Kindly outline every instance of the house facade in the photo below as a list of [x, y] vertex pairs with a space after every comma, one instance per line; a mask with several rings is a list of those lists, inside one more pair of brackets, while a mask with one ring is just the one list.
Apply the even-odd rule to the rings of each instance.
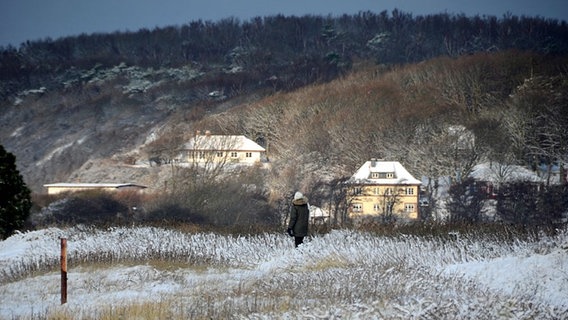
[[411, 220], [418, 218], [419, 202], [419, 190], [421, 182], [413, 177], [399, 162], [373, 159], [369, 161], [365, 162], [347, 182], [348, 189], [347, 196], [349, 217], [354, 219], [363, 218], [384, 217], [382, 218], [393, 217]]
[[104, 191], [109, 192], [129, 190], [141, 191], [147, 188], [146, 186], [129, 183], [55, 183], [51, 184], [45, 184], [44, 186], [47, 190], [47, 195], [54, 195], [64, 193], [73, 192], [96, 191]]
[[213, 135], [208, 131], [204, 134], [197, 133], [188, 143], [183, 145], [179, 158], [180, 163], [231, 163], [252, 164], [261, 162], [265, 157], [266, 150], [255, 142], [242, 135]]

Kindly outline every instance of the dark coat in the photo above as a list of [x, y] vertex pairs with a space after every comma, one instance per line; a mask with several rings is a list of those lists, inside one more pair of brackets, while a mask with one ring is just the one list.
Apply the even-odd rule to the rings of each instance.
[[290, 220], [288, 226], [288, 228], [293, 230], [294, 236], [299, 237], [303, 237], [307, 236], [308, 232], [309, 216], [309, 208], [307, 198], [303, 196], [303, 198], [292, 201], [292, 205], [290, 211]]

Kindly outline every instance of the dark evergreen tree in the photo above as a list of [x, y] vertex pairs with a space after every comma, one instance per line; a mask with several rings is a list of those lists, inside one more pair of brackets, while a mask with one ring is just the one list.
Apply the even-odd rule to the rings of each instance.
[[450, 199], [449, 197], [448, 207], [450, 214], [450, 220], [453, 222], [459, 222], [474, 223], [482, 221], [482, 211], [486, 195], [479, 190], [477, 183], [474, 179], [469, 178], [459, 183], [457, 183], [451, 186], [449, 192]]
[[564, 217], [564, 213], [568, 207], [568, 185], [563, 184], [561, 185], [551, 185], [542, 187], [539, 191], [538, 196], [538, 212], [540, 216], [540, 223], [546, 225], [554, 225], [560, 223]]
[[549, 186], [543, 185], [538, 185], [528, 182], [517, 182], [504, 185], [500, 190], [497, 196], [497, 213], [503, 221], [524, 226], [552, 226], [561, 222], [568, 202], [568, 189], [566, 185], [553, 185]]
[[22, 177], [16, 167], [16, 158], [13, 154], [6, 151], [2, 145], [0, 145], [0, 236], [4, 239], [11, 235], [14, 231], [23, 227], [25, 222], [29, 215], [32, 204], [31, 202], [30, 191], [24, 182]]
[[536, 225], [540, 219], [539, 220], [538, 207], [538, 190], [536, 186], [527, 182], [515, 182], [502, 185], [497, 195], [497, 215], [505, 222], [525, 226]]

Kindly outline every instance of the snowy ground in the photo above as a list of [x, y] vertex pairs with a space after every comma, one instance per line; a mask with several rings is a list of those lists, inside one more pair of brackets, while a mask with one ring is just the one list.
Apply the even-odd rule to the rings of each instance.
[[[269, 234], [251, 237], [233, 237], [210, 234], [185, 234], [176, 231], [152, 228], [116, 228], [102, 231], [79, 227], [64, 230], [55, 228], [15, 235], [0, 243], [0, 319], [41, 318], [58, 313], [71, 314], [76, 318], [94, 319], [110, 308], [147, 302], [164, 303], [179, 315], [216, 318], [223, 317], [266, 319], [324, 318], [449, 319], [459, 318], [480, 319], [521, 319], [525, 318], [554, 319], [568, 318], [568, 229], [554, 237], [542, 237], [533, 241], [502, 241], [490, 238], [476, 239], [463, 236], [455, 240], [427, 239], [405, 236], [385, 238], [349, 231], [335, 231], [327, 235], [313, 238], [298, 250], [293, 249], [291, 239], [283, 235]], [[60, 306], [60, 283], [59, 262], [60, 237], [68, 238], [68, 303]]]

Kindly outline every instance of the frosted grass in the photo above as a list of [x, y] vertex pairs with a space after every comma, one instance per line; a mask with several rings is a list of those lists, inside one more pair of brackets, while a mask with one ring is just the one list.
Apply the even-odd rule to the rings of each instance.
[[[260, 319], [311, 317], [319, 318], [455, 319], [531, 318], [548, 319], [568, 317], [568, 292], [561, 289], [568, 287], [568, 234], [565, 230], [554, 237], [542, 236], [538, 239], [506, 241], [482, 236], [462, 236], [453, 240], [410, 236], [384, 237], [346, 230], [337, 230], [325, 235], [311, 238], [297, 250], [293, 248], [292, 240], [285, 235], [267, 234], [243, 237], [226, 236], [210, 233], [190, 234], [158, 228], [113, 228], [106, 230], [78, 227], [69, 229], [48, 229], [16, 235], [0, 243], [0, 299], [12, 302], [17, 306], [0, 307], [0, 317], [29, 316], [32, 309], [47, 313], [57, 310], [74, 314], [87, 319], [99, 317], [115, 304], [124, 305], [135, 303], [167, 303], [168, 308], [180, 316], [249, 318]], [[58, 306], [58, 273], [60, 236], [68, 239], [70, 296], [68, 305]], [[517, 268], [531, 269], [538, 268], [524, 274], [524, 279], [513, 278]], [[152, 265], [151, 261], [162, 261], [174, 267], [166, 269]], [[18, 296], [22, 287], [31, 288], [27, 300]], [[43, 305], [33, 298], [46, 300]]]

